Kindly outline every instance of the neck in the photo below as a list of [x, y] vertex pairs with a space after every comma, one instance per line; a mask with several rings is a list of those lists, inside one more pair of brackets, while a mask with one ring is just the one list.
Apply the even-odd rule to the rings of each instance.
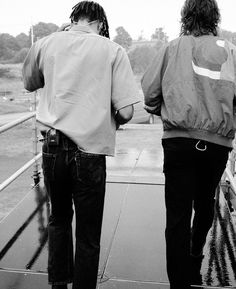
[[76, 22], [73, 22], [74, 25], [85, 26], [89, 26], [89, 21], [85, 19], [84, 20], [80, 20]]
[[90, 27], [91, 31], [92, 29], [94, 33], [99, 34], [98, 25], [97, 21], [92, 21], [90, 22], [86, 19], [82, 19], [84, 20], [80, 20], [77, 22], [72, 23], [75, 25]]

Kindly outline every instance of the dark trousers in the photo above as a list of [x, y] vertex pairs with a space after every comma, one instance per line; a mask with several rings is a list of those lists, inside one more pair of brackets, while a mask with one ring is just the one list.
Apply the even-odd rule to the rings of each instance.
[[[166, 209], [166, 229], [165, 233], [166, 239], [166, 249], [167, 271], [171, 289], [184, 288], [190, 288], [191, 279], [190, 253], [196, 255], [202, 254], [202, 250], [205, 243], [206, 237], [208, 232], [211, 227], [214, 215], [214, 200], [216, 188], [224, 171], [228, 157], [229, 148], [211, 143], [201, 141], [197, 146], [198, 140], [183, 138], [171, 138], [162, 140], [164, 152], [165, 195]], [[192, 208], [194, 208], [194, 219], [191, 227]]]
[[[48, 226], [49, 240], [48, 274], [50, 284], [65, 284], [73, 282], [73, 289], [96, 289], [100, 247], [100, 241], [104, 202], [106, 173], [106, 163], [104, 155], [89, 154], [78, 150], [77, 146], [71, 140], [61, 133], [57, 132], [59, 135], [59, 144], [50, 144], [47, 135], [45, 138], [43, 148], [43, 169], [45, 185], [50, 199], [51, 208]], [[75, 211], [75, 258], [73, 252], [72, 223], [74, 207]]]

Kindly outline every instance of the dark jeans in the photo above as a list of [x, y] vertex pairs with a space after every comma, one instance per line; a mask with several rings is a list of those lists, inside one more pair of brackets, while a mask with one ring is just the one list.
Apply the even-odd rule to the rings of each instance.
[[[225, 168], [228, 157], [229, 148], [206, 142], [201, 141], [198, 147], [203, 150], [206, 144], [206, 150], [200, 151], [195, 147], [198, 140], [183, 138], [171, 138], [162, 140], [164, 152], [165, 195], [166, 209], [166, 229], [165, 233], [166, 239], [166, 247], [167, 271], [171, 287], [171, 289], [180, 288], [190, 288], [190, 277], [191, 273], [190, 262], [190, 253], [196, 255], [202, 254], [202, 250], [206, 239], [207, 234], [212, 225], [214, 214], [214, 203], [215, 191]], [[191, 230], [191, 224], [192, 208], [194, 208], [194, 217]]]
[[[64, 135], [59, 132], [59, 145], [50, 145], [46, 135], [43, 147], [43, 169], [45, 185], [50, 199], [51, 209], [48, 226], [49, 240], [48, 275], [50, 284], [65, 284], [73, 282], [73, 289], [96, 289], [100, 247], [100, 241], [104, 202], [106, 173], [106, 163], [104, 155], [89, 154], [78, 150], [77, 145]], [[73, 255], [72, 221], [73, 217], [73, 204], [75, 211], [76, 236], [75, 247], [75, 259]]]

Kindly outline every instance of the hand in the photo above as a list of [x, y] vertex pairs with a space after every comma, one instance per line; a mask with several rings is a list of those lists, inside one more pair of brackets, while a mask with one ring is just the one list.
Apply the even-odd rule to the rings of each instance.
[[70, 30], [71, 26], [71, 23], [65, 23], [60, 26], [62, 27], [59, 27], [57, 31], [59, 32], [62, 31], [66, 31]]

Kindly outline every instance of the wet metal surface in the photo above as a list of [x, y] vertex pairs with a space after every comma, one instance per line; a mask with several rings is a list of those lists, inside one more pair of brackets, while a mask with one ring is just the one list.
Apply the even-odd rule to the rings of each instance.
[[162, 284], [147, 282], [129, 281], [123, 280], [111, 280], [103, 284], [100, 284], [99, 289], [167, 289], [169, 288], [169, 284]]
[[[123, 205], [122, 212], [106, 266], [105, 274], [109, 277], [119, 279], [134, 280], [167, 282], [168, 281], [165, 270], [165, 255], [164, 236], [163, 232], [165, 220], [163, 186], [139, 185], [130, 185], [128, 189], [125, 201]], [[156, 205], [150, 206], [150, 202]]]
[[[164, 238], [165, 220], [164, 191], [164, 178], [162, 174], [162, 151], [159, 145], [150, 147], [144, 142], [157, 136], [153, 130], [145, 131], [145, 137], [142, 144], [135, 145], [143, 131], [139, 128], [135, 139], [135, 131], [126, 130], [121, 132], [132, 134], [133, 143], [133, 149], [129, 142], [129, 146], [118, 146], [117, 155], [115, 159], [108, 159], [108, 177], [101, 245], [101, 254], [99, 270], [99, 289], [159, 289], [169, 288], [165, 265], [165, 242]], [[49, 289], [47, 282], [47, 231], [48, 207], [43, 187], [33, 189], [16, 208], [0, 224], [1, 235], [0, 240], [0, 289]], [[221, 191], [217, 202], [215, 219], [204, 249], [205, 257], [203, 261], [201, 272], [204, 284], [208, 286], [223, 286], [236, 287], [236, 217], [235, 212], [230, 213], [228, 205]], [[148, 140], [148, 134], [153, 135]]]
[[163, 157], [161, 144], [162, 126], [160, 123], [155, 125], [125, 125], [118, 133], [116, 149], [116, 158], [108, 157], [107, 160], [108, 174], [107, 181], [110, 182], [143, 183], [154, 184], [164, 184], [164, 177], [162, 171]]
[[47, 283], [47, 275], [45, 274], [35, 274], [31, 272], [30, 273], [24, 272], [19, 272], [11, 270], [3, 271], [5, 270], [0, 270], [0, 283], [1, 289], [49, 289], [50, 287]]
[[46, 228], [47, 224], [47, 207], [45, 203], [46, 198], [43, 190], [38, 188], [37, 188], [27, 195], [21, 203], [17, 206], [15, 210], [0, 223], [1, 234], [0, 243], [1, 248], [0, 255], [1, 261], [0, 266], [3, 267], [18, 269], [30, 269], [34, 258], [36, 260], [47, 240], [47, 232]]

